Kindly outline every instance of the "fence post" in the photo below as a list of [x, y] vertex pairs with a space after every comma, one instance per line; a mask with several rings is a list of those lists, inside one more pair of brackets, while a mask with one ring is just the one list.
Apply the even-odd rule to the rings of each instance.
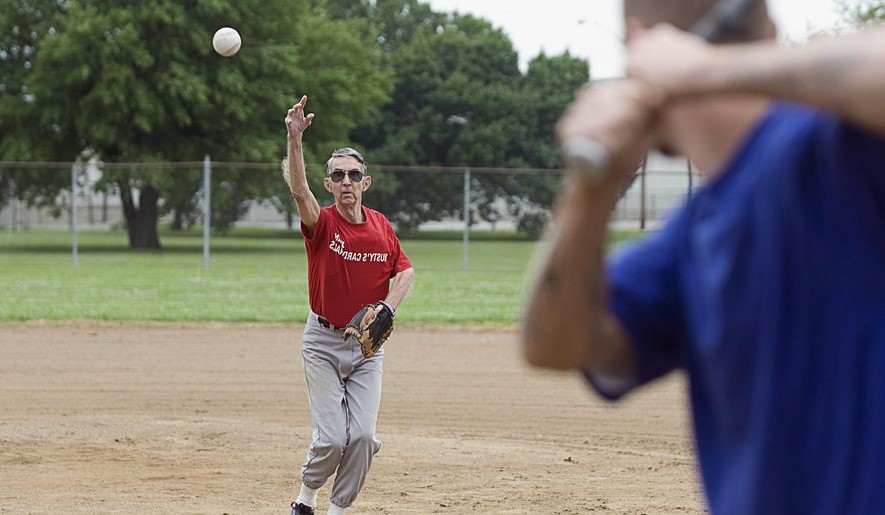
[[688, 180], [688, 196], [690, 196], [692, 192], [693, 188], [693, 169], [691, 159], [687, 158]]
[[72, 265], [77, 268], [78, 265], [78, 240], [77, 217], [78, 216], [76, 199], [78, 191], [77, 170], [77, 166], [75, 162], [71, 168], [71, 192], [70, 199], [71, 203], [70, 210], [72, 241]]
[[640, 194], [640, 230], [644, 231], [646, 227], [646, 197], [647, 191], [646, 186], [647, 164], [647, 157], [641, 162], [640, 181], [641, 179], [640, 185], [641, 189]]
[[18, 206], [18, 202], [15, 182], [11, 181], [9, 186], [10, 206], [10, 219], [9, 232], [12, 233], [17, 230]]
[[471, 201], [470, 194], [470, 187], [471, 175], [470, 168], [466, 168], [464, 174], [464, 207], [463, 205], [464, 220], [462, 262], [462, 271], [466, 272], [468, 270], [469, 258], [469, 248], [470, 218], [470, 205]]
[[209, 237], [211, 217], [211, 165], [210, 156], [206, 154], [203, 161], [203, 252], [203, 268], [209, 268], [210, 251], [209, 242]]

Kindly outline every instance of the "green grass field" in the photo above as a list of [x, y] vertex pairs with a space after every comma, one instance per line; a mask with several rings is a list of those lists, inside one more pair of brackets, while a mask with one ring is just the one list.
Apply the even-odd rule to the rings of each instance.
[[[70, 234], [64, 231], [38, 231], [0, 232], [0, 281], [4, 292], [0, 299], [0, 321], [86, 319], [124, 321], [204, 321], [276, 323], [303, 322], [308, 308], [305, 252], [299, 235], [282, 230], [236, 230], [224, 237], [212, 236], [210, 268], [202, 267], [202, 241], [199, 233], [161, 233], [162, 251], [129, 251], [124, 231], [80, 232], [78, 267], [72, 265]], [[469, 271], [462, 272], [462, 244], [460, 239], [403, 239], [402, 244], [416, 268], [416, 284], [398, 315], [398, 322], [408, 324], [514, 325], [522, 307], [526, 272], [536, 244], [501, 234], [475, 234], [469, 246]], [[630, 238], [636, 233], [618, 233], [614, 239]]]

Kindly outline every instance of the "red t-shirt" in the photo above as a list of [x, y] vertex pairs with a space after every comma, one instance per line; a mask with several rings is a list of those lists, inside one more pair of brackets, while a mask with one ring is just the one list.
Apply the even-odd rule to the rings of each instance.
[[310, 304], [312, 311], [327, 318], [332, 324], [341, 327], [345, 326], [356, 312], [365, 305], [385, 298], [389, 291], [389, 281], [395, 274], [412, 267], [390, 224], [382, 214], [367, 207], [363, 207], [365, 223], [356, 224], [347, 221], [334, 205], [321, 209], [313, 237], [308, 236], [305, 225], [300, 226], [304, 236], [308, 265], [308, 284]]

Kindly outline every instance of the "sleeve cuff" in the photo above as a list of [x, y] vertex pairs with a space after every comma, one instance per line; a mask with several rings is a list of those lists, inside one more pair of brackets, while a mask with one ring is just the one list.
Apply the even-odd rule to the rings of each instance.
[[633, 389], [637, 384], [635, 378], [624, 378], [608, 376], [587, 370], [579, 370], [588, 383], [599, 395], [608, 400], [617, 400]]

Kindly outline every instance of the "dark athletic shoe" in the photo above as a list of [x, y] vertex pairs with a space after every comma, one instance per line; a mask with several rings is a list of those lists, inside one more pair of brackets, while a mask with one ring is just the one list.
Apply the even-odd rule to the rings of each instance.
[[292, 510], [290, 515], [315, 515], [315, 509], [305, 505], [301, 503], [297, 503], [297, 505], [294, 501], [291, 505]]

